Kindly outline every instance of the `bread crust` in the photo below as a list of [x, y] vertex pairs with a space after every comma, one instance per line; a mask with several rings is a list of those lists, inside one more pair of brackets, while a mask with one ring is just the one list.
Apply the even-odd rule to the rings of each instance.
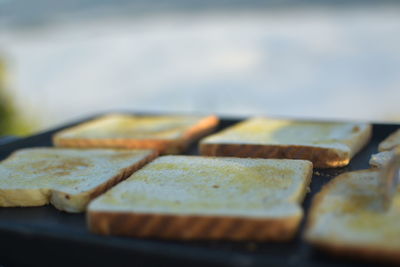
[[155, 149], [161, 154], [178, 154], [186, 150], [192, 142], [214, 131], [219, 122], [218, 117], [212, 115], [203, 118], [197, 123], [182, 133], [182, 135], [175, 139], [153, 139], [107, 138], [64, 138], [62, 134], [90, 125], [96, 121], [90, 121], [68, 129], [66, 129], [57, 133], [53, 136], [53, 144], [58, 147], [91, 148], [115, 148], [138, 149]]
[[[314, 196], [310, 210], [303, 237], [306, 241], [314, 246], [318, 249], [324, 251], [333, 256], [339, 256], [347, 258], [381, 262], [386, 263], [391, 263], [400, 264], [400, 251], [396, 250], [392, 250], [372, 245], [348, 244], [338, 243], [333, 240], [328, 241], [315, 239], [308, 234], [310, 232], [316, 222], [318, 214], [318, 207], [330, 190], [335, 184], [347, 179], [349, 174], [350, 173], [344, 173], [325, 185], [321, 191]], [[353, 174], [358, 173], [379, 172], [375, 169], [369, 169], [367, 170], [363, 170], [352, 172]]]
[[349, 150], [343, 150], [332, 148], [328, 148], [316, 146], [298, 145], [284, 145], [262, 144], [247, 144], [225, 143], [215, 143], [201, 142], [199, 146], [200, 154], [206, 156], [226, 156], [239, 157], [262, 158], [291, 159], [297, 159], [308, 160], [312, 162], [315, 168], [333, 168], [342, 167], [348, 165], [352, 157], [357, 153], [368, 143], [372, 136], [372, 125], [367, 125], [365, 130], [361, 132], [358, 137], [350, 140], [345, 140], [342, 142], [349, 147]]
[[126, 212], [93, 211], [89, 209], [87, 213], [87, 222], [89, 230], [95, 233], [105, 235], [119, 235], [135, 237], [172, 239], [189, 240], [234, 240], [239, 241], [243, 240], [266, 241], [286, 241], [292, 239], [299, 225], [302, 216], [286, 217], [282, 219], [241, 217], [217, 216], [211, 215], [206, 216], [200, 215], [151, 214]]
[[242, 144], [223, 144], [201, 143], [200, 146], [200, 151], [201, 155], [210, 156], [226, 156], [239, 157], [262, 158], [289, 159], [297, 159], [308, 160], [312, 162], [315, 168], [333, 168], [345, 166], [349, 163], [350, 159], [349, 154], [344, 152], [332, 149], [317, 147], [292, 145], [288, 146], [280, 145], [264, 145]]

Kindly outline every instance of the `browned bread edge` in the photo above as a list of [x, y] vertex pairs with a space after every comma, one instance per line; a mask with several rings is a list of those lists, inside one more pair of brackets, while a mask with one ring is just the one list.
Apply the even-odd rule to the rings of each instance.
[[243, 144], [222, 144], [200, 143], [200, 154], [207, 156], [228, 156], [239, 157], [262, 158], [289, 159], [297, 159], [308, 160], [313, 163], [314, 168], [331, 168], [340, 167], [348, 165], [350, 158], [349, 153], [339, 153], [332, 149], [318, 147], [291, 145], [286, 146], [284, 145], [265, 145]]
[[302, 216], [297, 216], [281, 218], [267, 218], [237, 217], [206, 215], [187, 215], [165, 214], [151, 214], [128, 212], [91, 211], [90, 208], [87, 213], [87, 223], [89, 230], [95, 233], [105, 235], [118, 235], [149, 238], [154, 237], [168, 239], [199, 240], [215, 240], [219, 239], [232, 240], [277, 241], [286, 241], [292, 239], [297, 230]]
[[90, 124], [92, 121], [78, 125], [74, 127], [66, 129], [53, 135], [53, 144], [58, 147], [89, 148], [115, 148], [138, 149], [155, 149], [161, 154], [177, 154], [184, 151], [194, 141], [214, 131], [219, 122], [218, 117], [212, 115], [204, 118], [198, 123], [184, 132], [180, 138], [174, 139], [140, 139], [118, 138], [103, 138], [99, 139], [91, 138], [62, 138], [61, 135], [65, 132]]

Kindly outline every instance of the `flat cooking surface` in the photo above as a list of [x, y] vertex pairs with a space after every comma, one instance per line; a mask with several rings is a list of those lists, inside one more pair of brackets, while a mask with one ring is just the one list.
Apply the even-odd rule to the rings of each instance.
[[[209, 266], [263, 266], [267, 264], [280, 265], [334, 266], [339, 265], [365, 266], [365, 264], [343, 260], [337, 260], [320, 253], [301, 241], [301, 230], [292, 242], [284, 243], [270, 243], [203, 241], [189, 242], [97, 236], [86, 231], [84, 214], [70, 214], [61, 212], [50, 206], [34, 208], [0, 208], [0, 265], [9, 266], [21, 265], [30, 266], [56, 265], [69, 266], [79, 265], [86, 266], [152, 266], [156, 265]], [[344, 168], [325, 170], [314, 170], [314, 174], [310, 192], [307, 196], [303, 205], [307, 213], [312, 196], [320, 190], [321, 186], [342, 172], [367, 168], [370, 155], [377, 152], [377, 144], [400, 125], [375, 124], [373, 130], [373, 137], [371, 141], [352, 161], [350, 165]], [[3, 159], [16, 149], [27, 147], [44, 146], [51, 146], [51, 135], [60, 129], [56, 129], [38, 135], [18, 140], [0, 147], [0, 159]], [[222, 119], [219, 130], [240, 121], [233, 119]], [[187, 154], [197, 155], [197, 144], [194, 144]], [[67, 125], [62, 128], [71, 126]]]

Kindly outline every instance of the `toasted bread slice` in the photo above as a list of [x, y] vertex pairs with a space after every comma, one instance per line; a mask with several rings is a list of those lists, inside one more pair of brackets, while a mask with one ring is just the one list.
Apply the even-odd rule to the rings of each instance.
[[379, 170], [364, 170], [342, 174], [327, 184], [315, 197], [312, 204], [305, 232], [305, 239], [318, 247], [336, 255], [340, 255], [373, 260], [381, 260], [391, 262], [400, 263], [400, 229], [399, 225], [400, 217], [400, 194], [397, 194], [389, 210], [384, 210], [383, 205], [382, 196], [379, 189]]
[[381, 168], [387, 165], [394, 154], [394, 151], [390, 150], [392, 151], [385, 151], [381, 152], [371, 155], [371, 157], [369, 163], [371, 167], [377, 168]]
[[388, 151], [393, 149], [398, 146], [400, 146], [400, 129], [399, 129], [390, 135], [384, 140], [379, 144], [378, 149], [380, 152], [384, 151]]
[[15, 207], [40, 206], [51, 203], [58, 209], [70, 212], [79, 212], [84, 211], [89, 201], [109, 188], [128, 177], [135, 171], [158, 155], [154, 150], [131, 150], [127, 151], [106, 149], [87, 150], [46, 148], [32, 148], [16, 151], [8, 158], [0, 163], [0, 207]]
[[286, 240], [292, 238], [298, 227], [303, 214], [300, 204], [305, 196], [312, 174], [312, 162], [300, 160], [280, 160], [202, 157], [194, 156], [164, 156], [155, 160], [123, 182], [90, 203], [88, 208], [87, 219], [89, 229], [95, 233], [109, 235], [122, 235], [138, 237], [154, 237], [172, 239], [219, 239], [242, 240]]
[[65, 147], [96, 148], [125, 148], [154, 149], [163, 154], [175, 154], [184, 151], [190, 143], [203, 136], [213, 131], [219, 121], [216, 116], [207, 116], [203, 117], [197, 116], [140, 116], [116, 114], [111, 114], [99, 118], [56, 133], [53, 138], [54, 146]]
[[320, 122], [281, 120], [256, 117], [245, 121], [235, 125], [227, 129], [203, 139], [200, 144], [200, 151], [202, 155], [213, 156], [231, 156], [240, 157], [273, 158], [303, 159], [312, 161], [315, 168], [328, 168], [339, 167], [347, 165], [352, 157], [368, 142], [371, 136], [372, 128], [370, 124], [358, 123]]
[[400, 146], [400, 129], [399, 129], [391, 134], [379, 144], [378, 149], [379, 153], [378, 153], [371, 155], [371, 157], [369, 162], [372, 168], [373, 167], [381, 168], [383, 167], [387, 164], [394, 154], [393, 150]]

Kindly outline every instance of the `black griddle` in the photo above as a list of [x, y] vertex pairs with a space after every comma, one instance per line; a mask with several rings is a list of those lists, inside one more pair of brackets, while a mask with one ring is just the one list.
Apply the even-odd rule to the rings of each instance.
[[[233, 242], [223, 241], [170, 241], [166, 240], [100, 236], [90, 233], [86, 228], [84, 214], [71, 214], [59, 211], [50, 205], [49, 206], [28, 208], [0, 208], [0, 267], [17, 266], [301, 266], [366, 266], [366, 263], [334, 258], [318, 251], [301, 240], [301, 235], [304, 225], [304, 220], [294, 240], [290, 242], [280, 243]], [[313, 197], [321, 188], [325, 184], [342, 172], [369, 168], [368, 162], [371, 154], [377, 152], [377, 144], [400, 126], [393, 124], [373, 124], [373, 137], [369, 144], [359, 153], [355, 156], [349, 165], [343, 168], [329, 169], [315, 169], [311, 186], [311, 191], [307, 196], [303, 204], [306, 216]], [[0, 160], [5, 158], [15, 150], [28, 147], [51, 146], [51, 136], [56, 132], [62, 129], [93, 118], [92, 117], [62, 127], [0, 146]], [[221, 119], [218, 131], [243, 120], [243, 119]], [[190, 148], [186, 154], [193, 155], [198, 154], [196, 142]]]

